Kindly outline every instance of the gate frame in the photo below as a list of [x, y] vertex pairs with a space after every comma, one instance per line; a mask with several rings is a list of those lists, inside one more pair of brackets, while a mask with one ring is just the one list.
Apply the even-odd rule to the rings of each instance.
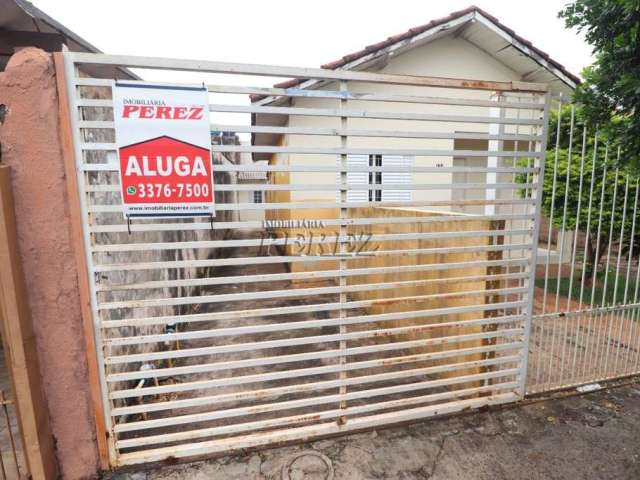
[[[76, 84], [72, 80], [78, 64], [108, 65], [118, 68], [139, 68], [210, 73], [243, 74], [248, 75], [337, 81], [341, 87], [348, 81], [430, 87], [538, 94], [543, 98], [542, 140], [538, 144], [540, 167], [539, 178], [543, 179], [549, 113], [550, 95], [546, 84], [512, 81], [492, 81], [438, 77], [372, 73], [367, 72], [278, 66], [165, 58], [82, 53], [65, 51], [53, 54], [56, 73], [61, 123], [61, 133], [72, 221], [72, 229], [76, 259], [82, 272], [78, 272], [84, 334], [87, 348], [87, 358], [100, 464], [103, 470], [120, 466], [165, 460], [166, 455], [148, 455], [142, 460], [121, 462], [115, 448], [115, 438], [111, 431], [108, 393], [104, 372], [99, 363], [104, 354], [96, 344], [100, 328], [96, 321], [95, 287], [89, 267], [91, 257], [90, 236], [85, 230], [83, 222], [87, 209], [79, 189], [79, 176], [84, 172], [78, 168], [82, 163], [82, 152], [80, 143], [77, 110]], [[533, 242], [528, 289], [528, 295], [523, 334], [523, 356], [517, 379], [518, 387], [512, 392], [496, 394], [492, 397], [483, 397], [421, 407], [408, 410], [377, 415], [373, 421], [368, 417], [350, 420], [349, 424], [342, 425], [338, 422], [330, 429], [319, 430], [316, 425], [290, 428], [266, 440], [257, 438], [252, 441], [246, 436], [228, 440], [230, 446], [225, 448], [205, 448], [200, 445], [220, 442], [216, 440], [202, 442], [186, 454], [186, 445], [181, 445], [182, 453], [173, 458], [187, 458], [282, 442], [300, 440], [301, 436], [293, 432], [303, 431], [305, 439], [396, 424], [460, 411], [464, 409], [518, 401], [524, 398], [536, 266], [537, 240], [540, 224], [539, 214], [542, 192], [536, 189], [534, 213], [535, 217], [532, 233]], [[244, 439], [244, 444], [235, 447], [230, 444], [239, 439]], [[393, 420], [385, 422], [379, 419], [394, 415]]]

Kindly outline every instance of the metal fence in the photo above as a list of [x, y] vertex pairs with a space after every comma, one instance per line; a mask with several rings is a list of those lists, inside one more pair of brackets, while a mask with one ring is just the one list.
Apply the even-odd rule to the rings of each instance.
[[[200, 455], [360, 429], [516, 400], [523, 397], [535, 264], [539, 201], [538, 183], [545, 148], [548, 96], [544, 86], [514, 82], [486, 82], [357, 72], [65, 53], [66, 69], [95, 336], [105, 422], [113, 466]], [[98, 64], [142, 68], [146, 79], [207, 84], [210, 93], [211, 129], [240, 139], [213, 145], [217, 218], [212, 222], [195, 219], [142, 219], [126, 224], [121, 211], [112, 108], [112, 80], [91, 77], [86, 72]], [[301, 78], [301, 88], [268, 88], [261, 77]], [[241, 115], [232, 125], [228, 115]], [[363, 197], [349, 192], [373, 192]]]
[[0, 390], [0, 472], [0, 478], [4, 480], [14, 479], [27, 478], [27, 470], [21, 445], [18, 430], [17, 417], [14, 404], [10, 396], [5, 391]]
[[620, 150], [611, 139], [583, 121], [580, 106], [560, 102], [555, 105], [550, 136], [542, 213], [543, 226], [539, 244], [538, 266], [529, 357], [527, 393], [535, 393], [622, 377], [639, 372], [640, 334], [638, 327], [638, 298], [640, 279], [638, 237], [636, 226], [638, 202], [638, 177], [628, 172]]

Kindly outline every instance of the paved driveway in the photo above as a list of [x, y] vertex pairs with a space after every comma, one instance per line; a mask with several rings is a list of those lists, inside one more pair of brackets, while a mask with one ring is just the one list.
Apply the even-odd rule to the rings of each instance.
[[406, 480], [479, 479], [503, 480], [567, 479], [571, 480], [640, 479], [640, 382], [629, 385], [586, 395], [544, 401], [514, 408], [503, 408], [354, 435], [189, 464], [170, 466], [144, 472], [121, 473], [104, 477], [111, 480], [165, 480], [172, 479], [209, 480], [318, 480], [327, 478], [351, 480], [372, 479]]

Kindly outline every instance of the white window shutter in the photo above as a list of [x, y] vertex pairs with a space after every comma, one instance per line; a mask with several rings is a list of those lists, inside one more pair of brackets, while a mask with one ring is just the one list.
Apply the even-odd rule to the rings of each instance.
[[[347, 171], [347, 186], [357, 185], [359, 186], [368, 185], [369, 175], [367, 171], [359, 171], [355, 172]], [[357, 168], [362, 169], [368, 167], [369, 163], [369, 159], [368, 155], [347, 155], [347, 169]], [[367, 190], [355, 190], [347, 189], [347, 202], [368, 202], [368, 194]], [[337, 183], [340, 184], [340, 174], [338, 171], [337, 176]], [[340, 202], [340, 194], [338, 190], [337, 195], [337, 201]], [[340, 158], [338, 158], [337, 166], [340, 166]]]
[[[382, 185], [389, 184], [396, 184], [411, 185], [413, 182], [413, 172], [382, 172]], [[414, 160], [412, 156], [384, 155], [382, 161], [383, 167], [395, 167], [412, 168]], [[382, 190], [382, 201], [411, 201], [412, 197], [412, 190]]]

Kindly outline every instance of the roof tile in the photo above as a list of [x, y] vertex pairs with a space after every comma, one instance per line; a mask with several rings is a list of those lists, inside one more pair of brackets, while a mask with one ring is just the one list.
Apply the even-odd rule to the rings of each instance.
[[[514, 30], [509, 28], [503, 24], [494, 16], [474, 5], [454, 12], [447, 16], [433, 20], [428, 23], [421, 26], [411, 28], [404, 32], [390, 37], [386, 40], [368, 46], [361, 50], [346, 55], [341, 58], [325, 64], [320, 68], [331, 69], [337, 69], [342, 67], [353, 61], [406, 39], [418, 35], [431, 28], [463, 16], [471, 12], [475, 12], [490, 20], [503, 30], [538, 54], [575, 82], [580, 84], [580, 79], [571, 73], [562, 65], [553, 59], [545, 52], [537, 48], [529, 41], [518, 35]], [[288, 88], [302, 83], [307, 79], [293, 79], [274, 85], [280, 88]], [[251, 100], [254, 102], [266, 97], [263, 95], [251, 95]]]

